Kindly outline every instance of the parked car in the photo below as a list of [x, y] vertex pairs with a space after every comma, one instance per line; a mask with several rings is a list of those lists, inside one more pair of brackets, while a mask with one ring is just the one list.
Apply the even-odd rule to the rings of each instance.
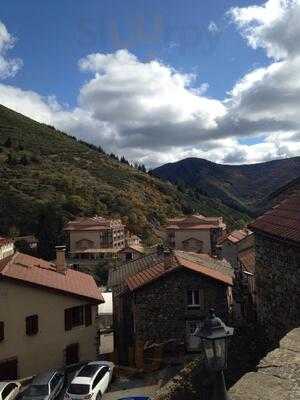
[[64, 400], [98, 400], [102, 399], [102, 395], [106, 392], [109, 387], [113, 375], [114, 365], [113, 363], [104, 361], [96, 361], [88, 363], [84, 366], [76, 373], [74, 378], [67, 389]]
[[22, 396], [22, 400], [52, 400], [56, 398], [60, 393], [64, 386], [65, 380], [65, 373], [60, 371], [55, 370], [51, 370], [44, 373], [38, 374], [33, 380], [30, 386], [26, 390]]
[[19, 392], [21, 387], [21, 385], [19, 382], [11, 381], [2, 381], [4, 382], [0, 382], [0, 400], [11, 400], [15, 399]]

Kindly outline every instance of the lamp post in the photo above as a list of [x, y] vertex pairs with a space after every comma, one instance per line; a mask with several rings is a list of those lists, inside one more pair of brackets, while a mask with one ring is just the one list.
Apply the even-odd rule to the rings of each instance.
[[226, 326], [224, 322], [220, 318], [216, 317], [213, 309], [211, 309], [209, 315], [205, 320], [203, 326], [195, 331], [194, 335], [201, 339], [202, 350], [204, 351], [206, 364], [207, 368], [211, 371], [215, 373], [214, 389], [213, 393], [212, 400], [230, 400], [226, 389], [223, 371], [227, 366], [228, 341], [233, 334], [234, 329]]

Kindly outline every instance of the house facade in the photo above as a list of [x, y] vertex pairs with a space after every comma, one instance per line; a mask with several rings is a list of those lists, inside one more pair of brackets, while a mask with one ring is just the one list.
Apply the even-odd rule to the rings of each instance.
[[7, 257], [13, 254], [14, 252], [14, 244], [12, 240], [8, 238], [0, 236], [0, 260], [2, 260]]
[[300, 193], [299, 192], [290, 196], [250, 224], [250, 229], [254, 231], [255, 239], [255, 281], [257, 296], [257, 314], [259, 322], [265, 327], [268, 337], [275, 345], [290, 330], [300, 325], [300, 292], [299, 294], [300, 282]]
[[92, 217], [80, 217], [73, 221], [71, 221], [65, 226], [64, 231], [67, 233], [69, 241], [69, 250], [70, 258], [78, 263], [84, 263], [88, 264], [95, 263], [100, 259], [107, 258], [117, 258], [119, 251], [125, 247], [125, 239], [124, 226], [120, 220], [116, 219], [109, 219], [98, 216]]
[[86, 360], [93, 360], [97, 357], [99, 345], [96, 321], [98, 304], [104, 301], [94, 280], [91, 276], [67, 268], [64, 259], [64, 248], [57, 249], [58, 256], [55, 264], [20, 253], [16, 253], [0, 262], [0, 380], [21, 378], [33, 375], [52, 368], [58, 368]]
[[[151, 262], [144, 261], [144, 266], [142, 266], [143, 259], [138, 260], [140, 265], [140, 271], [138, 272], [128, 264], [121, 267], [123, 279], [121, 284], [113, 286], [114, 298], [114, 313], [115, 345], [116, 357], [121, 364], [134, 365], [141, 369], [145, 366], [147, 349], [152, 348], [163, 348], [171, 343], [185, 351], [195, 351], [192, 334], [202, 323], [210, 308], [214, 307], [219, 316], [227, 321], [231, 302], [232, 269], [227, 263], [214, 259], [208, 255], [175, 251], [175, 252], [155, 259]], [[112, 277], [111, 282], [117, 277]]]
[[168, 219], [168, 223], [165, 227], [166, 237], [166, 241], [169, 248], [179, 250], [201, 253], [216, 254], [217, 242], [223, 238], [226, 232], [226, 226], [221, 217], [207, 217], [200, 215], [193, 215], [181, 218]]

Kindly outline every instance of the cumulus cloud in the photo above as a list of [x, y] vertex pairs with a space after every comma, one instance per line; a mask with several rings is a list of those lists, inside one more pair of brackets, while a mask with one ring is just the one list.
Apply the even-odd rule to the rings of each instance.
[[[87, 80], [79, 90], [77, 105], [73, 110], [60, 105], [55, 96], [43, 97], [33, 92], [2, 84], [0, 88], [0, 102], [41, 122], [46, 122], [86, 140], [103, 146], [109, 151], [124, 155], [130, 160], [139, 160], [151, 167], [187, 157], [200, 157], [219, 162], [232, 163], [257, 162], [300, 154], [300, 121], [298, 110], [300, 98], [300, 32], [294, 16], [299, 15], [300, 1], [283, 1], [269, 0], [264, 5], [231, 9], [228, 14], [252, 48], [262, 47], [270, 58], [270, 65], [252, 70], [239, 80], [223, 100], [207, 97], [208, 84], [204, 82], [195, 87], [195, 75], [176, 70], [158, 60], [143, 62], [125, 48], [110, 54], [96, 53], [88, 55], [79, 61], [79, 70], [87, 75]], [[252, 144], [255, 137], [260, 139]]]
[[6, 78], [15, 76], [18, 71], [23, 65], [22, 60], [15, 58], [11, 59], [7, 58], [6, 54], [8, 50], [14, 47], [16, 39], [10, 34], [8, 32], [5, 25], [0, 21], [0, 79], [4, 79]]

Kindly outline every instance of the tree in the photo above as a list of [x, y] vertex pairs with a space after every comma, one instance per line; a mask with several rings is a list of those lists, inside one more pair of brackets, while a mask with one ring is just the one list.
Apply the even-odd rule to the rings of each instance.
[[12, 141], [10, 137], [9, 136], [5, 142], [4, 141], [4, 146], [8, 148], [11, 148], [12, 146]]

